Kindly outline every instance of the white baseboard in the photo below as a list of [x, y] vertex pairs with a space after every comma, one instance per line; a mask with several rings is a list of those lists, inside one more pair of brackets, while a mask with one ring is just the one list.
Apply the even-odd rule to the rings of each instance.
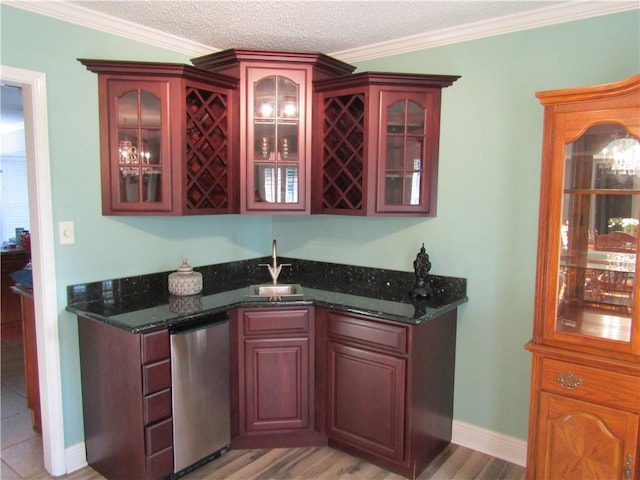
[[[526, 465], [527, 442], [520, 439], [502, 434], [460, 421], [453, 421], [452, 430], [452, 443], [522, 466]], [[81, 442], [66, 449], [65, 454], [66, 468], [68, 474], [87, 466], [85, 444]]]
[[88, 465], [86, 459], [86, 451], [84, 442], [81, 442], [65, 449], [65, 457], [66, 473], [68, 474], [80, 469]]
[[454, 420], [452, 427], [452, 443], [522, 466], [526, 466], [527, 446], [527, 442], [518, 438], [509, 436], [482, 428], [474, 425], [459, 421]]

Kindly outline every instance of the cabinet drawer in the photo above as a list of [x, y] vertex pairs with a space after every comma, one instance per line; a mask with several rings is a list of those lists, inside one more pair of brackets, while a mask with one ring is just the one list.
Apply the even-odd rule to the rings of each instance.
[[150, 455], [173, 445], [173, 428], [172, 417], [165, 420], [145, 428], [146, 454]]
[[166, 358], [166, 360], [148, 365], [144, 365], [142, 368], [143, 380], [143, 394], [148, 395], [171, 387], [171, 379], [170, 360]]
[[388, 351], [403, 354], [407, 352], [407, 328], [402, 326], [398, 326], [381, 323], [348, 316], [343, 314], [329, 313], [329, 335], [333, 337], [342, 338]]
[[163, 360], [170, 357], [170, 344], [168, 330], [162, 330], [155, 332], [142, 335], [141, 343], [142, 343], [141, 347], [142, 363], [147, 364]]
[[144, 397], [143, 396], [144, 417], [144, 424], [149, 425], [170, 416], [172, 412], [171, 407], [171, 389], [167, 389]]
[[146, 457], [147, 479], [160, 480], [173, 473], [173, 450], [172, 446]]
[[556, 393], [578, 399], [583, 399], [593, 403], [598, 403], [636, 412], [640, 411], [640, 402], [638, 401], [640, 389], [640, 379], [632, 376], [609, 371], [551, 359], [543, 359], [542, 389], [546, 391]]
[[259, 335], [263, 335], [273, 333], [289, 335], [298, 335], [309, 332], [309, 309], [298, 309], [276, 310], [264, 309], [259, 311], [244, 311], [243, 316], [244, 336]]

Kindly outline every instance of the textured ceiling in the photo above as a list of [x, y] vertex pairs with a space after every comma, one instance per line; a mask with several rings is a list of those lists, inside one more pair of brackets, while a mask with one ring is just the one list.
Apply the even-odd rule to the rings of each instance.
[[514, 0], [491, 1], [385, 0], [354, 1], [350, 0], [328, 0], [322, 1], [304, 0], [184, 1], [105, 1], [69, 1], [65, 2], [123, 19], [221, 50], [229, 48], [246, 48], [315, 51], [329, 54], [420, 34], [526, 12], [569, 2], [545, 0], [532, 1]]

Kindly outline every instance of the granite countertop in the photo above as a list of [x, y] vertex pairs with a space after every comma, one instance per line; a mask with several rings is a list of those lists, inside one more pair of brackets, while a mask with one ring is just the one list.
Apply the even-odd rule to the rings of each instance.
[[414, 273], [282, 258], [280, 263], [291, 263], [292, 267], [280, 275], [279, 283], [300, 283], [303, 288], [303, 296], [289, 297], [274, 300], [249, 296], [249, 285], [269, 283], [267, 271], [256, 268], [259, 263], [267, 263], [269, 259], [263, 258], [194, 268], [203, 274], [203, 292], [198, 295], [179, 297], [168, 294], [166, 278], [170, 272], [77, 285], [68, 287], [68, 311], [124, 329], [133, 333], [141, 333], [171, 327], [198, 317], [230, 310], [239, 307], [270, 308], [288, 306], [318, 306], [410, 324], [420, 324], [451, 310], [466, 302], [466, 279], [452, 277], [428, 276], [432, 294], [426, 299], [413, 299], [409, 293], [414, 280]]

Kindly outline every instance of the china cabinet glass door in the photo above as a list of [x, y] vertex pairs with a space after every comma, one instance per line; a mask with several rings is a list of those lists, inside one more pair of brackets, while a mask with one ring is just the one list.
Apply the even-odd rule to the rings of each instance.
[[303, 157], [304, 147], [303, 125], [304, 111], [304, 92], [303, 77], [296, 72], [265, 74], [257, 70], [249, 72], [250, 83], [253, 87], [248, 108], [248, 116], [250, 123], [248, 135], [248, 145], [254, 147], [248, 149], [247, 181], [250, 186], [249, 192], [253, 192], [253, 198], [249, 198], [247, 203], [259, 209], [299, 209], [303, 195], [305, 166]]
[[554, 329], [557, 334], [571, 336], [575, 342], [582, 338], [594, 340], [631, 343], [632, 323], [637, 316], [638, 290], [636, 275], [638, 268], [638, 224], [640, 220], [640, 142], [619, 124], [605, 123], [589, 127], [574, 141], [564, 145], [564, 182], [561, 203], [561, 220], [559, 244], [559, 266], [557, 270], [557, 309]]

